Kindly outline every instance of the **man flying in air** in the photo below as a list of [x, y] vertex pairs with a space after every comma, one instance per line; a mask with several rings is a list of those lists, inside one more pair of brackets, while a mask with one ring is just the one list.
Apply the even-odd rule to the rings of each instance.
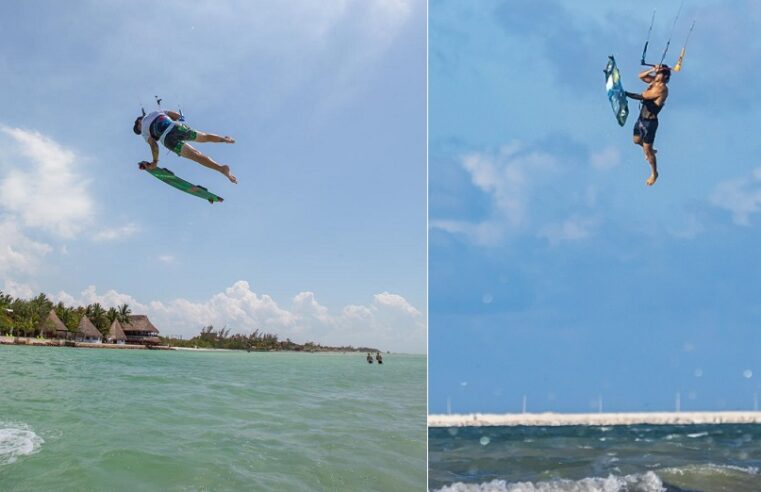
[[633, 135], [633, 140], [635, 144], [642, 146], [645, 156], [651, 167], [652, 173], [645, 183], [649, 186], [653, 185], [658, 178], [656, 154], [657, 150], [653, 148], [653, 144], [658, 126], [658, 116], [668, 96], [668, 89], [667, 84], [671, 75], [671, 69], [666, 65], [657, 65], [640, 73], [639, 78], [648, 85], [647, 89], [641, 94], [626, 92], [626, 96], [632, 99], [639, 100], [641, 104], [640, 114], [634, 126]]
[[153, 160], [149, 163], [141, 163], [141, 169], [154, 169], [158, 166], [159, 148], [157, 142], [161, 142], [164, 146], [177, 154], [223, 174], [233, 183], [237, 183], [237, 178], [231, 174], [229, 166], [219, 164], [193, 147], [186, 141], [228, 143], [235, 143], [234, 139], [227, 136], [221, 136], [197, 131], [184, 124], [181, 114], [170, 110], [164, 111], [155, 111], [137, 118], [134, 123], [133, 130], [135, 134], [143, 136], [151, 149]]

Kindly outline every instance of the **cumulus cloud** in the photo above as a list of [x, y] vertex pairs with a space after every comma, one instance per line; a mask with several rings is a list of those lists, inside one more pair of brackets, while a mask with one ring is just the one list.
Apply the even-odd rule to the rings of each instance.
[[279, 306], [270, 295], [254, 293], [247, 281], [239, 281], [223, 291], [201, 301], [182, 299], [141, 303], [129, 295], [110, 290], [103, 294], [98, 294], [94, 286], [87, 287], [78, 297], [62, 292], [54, 296], [54, 300], [73, 305], [86, 305], [97, 301], [106, 308], [126, 303], [131, 306], [133, 313], [146, 313], [163, 334], [190, 336], [197, 335], [202, 326], [228, 327], [233, 332], [249, 333], [255, 330], [277, 334], [282, 339], [289, 338], [298, 342], [312, 341], [328, 345], [375, 346], [380, 349], [424, 353], [426, 345], [424, 316], [402, 296], [387, 292], [376, 294], [369, 305], [348, 305], [339, 312], [333, 313], [318, 302], [313, 292], [301, 292], [295, 296], [289, 309]]
[[528, 226], [530, 219], [530, 203], [539, 184], [557, 171], [557, 160], [547, 152], [527, 149], [520, 143], [515, 142], [502, 147], [496, 152], [474, 152], [464, 155], [461, 160], [462, 167], [468, 174], [473, 185], [488, 196], [492, 203], [490, 215], [485, 221], [476, 222], [442, 219], [435, 219], [430, 222], [431, 227], [453, 233], [464, 234], [479, 245], [492, 246], [499, 244], [509, 232], [516, 232]]
[[750, 216], [761, 210], [761, 167], [757, 167], [750, 176], [737, 178], [719, 182], [710, 196], [710, 201], [714, 206], [729, 211], [732, 215], [733, 222], [739, 225], [747, 226], [750, 225]]
[[51, 139], [37, 132], [1, 126], [0, 133], [7, 137], [0, 155], [0, 194], [3, 198], [0, 207], [27, 227], [37, 228], [63, 238], [73, 237], [87, 226], [93, 216], [93, 201], [89, 193], [88, 180], [81, 171], [81, 158], [73, 152]]
[[36, 292], [31, 285], [19, 283], [11, 280], [6, 280], [4, 286], [2, 290], [4, 293], [17, 298], [28, 299], [34, 297], [36, 294]]
[[144, 312], [149, 306], [139, 303], [135, 298], [127, 294], [120, 293], [112, 289], [99, 295], [95, 286], [89, 286], [81, 292], [78, 297], [62, 291], [50, 297], [56, 302], [62, 302], [71, 306], [85, 306], [91, 304], [98, 303], [107, 308], [112, 307], [116, 307], [122, 304], [129, 304], [134, 313]]
[[52, 251], [52, 247], [48, 244], [36, 241], [27, 236], [15, 219], [7, 217], [0, 217], [0, 275], [8, 275], [16, 273], [25, 274], [35, 273], [40, 267], [43, 257]]
[[511, 225], [518, 226], [522, 225], [526, 222], [528, 212], [527, 208], [529, 195], [536, 176], [540, 176], [546, 172], [554, 170], [556, 162], [552, 155], [539, 151], [533, 151], [525, 152], [520, 144], [514, 143], [502, 147], [496, 155], [480, 153], [474, 153], [464, 156], [462, 163], [464, 168], [470, 175], [472, 183], [483, 191], [491, 195], [497, 212]]

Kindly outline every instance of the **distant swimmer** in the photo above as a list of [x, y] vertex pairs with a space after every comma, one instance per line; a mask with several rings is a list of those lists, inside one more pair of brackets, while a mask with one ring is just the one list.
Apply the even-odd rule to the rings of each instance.
[[371, 364], [373, 363], [373, 358], [371, 354], [372, 353], [367, 353], [367, 357], [366, 358], [368, 363]]
[[184, 119], [181, 113], [168, 110], [158, 110], [136, 118], [133, 128], [134, 133], [143, 136], [151, 149], [153, 160], [149, 163], [145, 163], [144, 169], [153, 170], [157, 168], [159, 157], [159, 151], [158, 142], [162, 143], [165, 147], [179, 155], [221, 173], [233, 183], [237, 183], [237, 178], [231, 174], [229, 165], [221, 165], [200, 152], [186, 142], [191, 141], [199, 142], [235, 143], [234, 139], [228, 136], [220, 136], [195, 130], [183, 123]]
[[382, 364], [383, 363], [383, 359], [380, 353], [381, 352], [377, 352], [375, 357], [378, 364]]
[[653, 146], [658, 126], [658, 115], [662, 109], [669, 94], [667, 85], [671, 75], [671, 69], [666, 65], [656, 65], [638, 74], [639, 78], [648, 85], [647, 89], [641, 94], [626, 92], [627, 97], [640, 101], [640, 114], [634, 126], [633, 133], [633, 143], [642, 146], [645, 156], [651, 168], [651, 174], [645, 183], [651, 187], [658, 178], [656, 151]]

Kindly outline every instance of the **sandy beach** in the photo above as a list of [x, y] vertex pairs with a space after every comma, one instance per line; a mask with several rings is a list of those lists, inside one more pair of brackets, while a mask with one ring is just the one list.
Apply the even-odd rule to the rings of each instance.
[[[92, 348], [103, 349], [140, 350], [149, 349], [145, 345], [129, 344], [95, 343], [56, 339], [37, 338], [29, 337], [20, 337], [0, 336], [0, 345], [20, 345], [37, 346], [60, 347]], [[152, 346], [151, 350], [175, 350], [175, 348], [166, 346]]]
[[469, 427], [492, 426], [567, 426], [576, 425], [599, 426], [634, 425], [640, 424], [663, 425], [735, 424], [761, 424], [761, 411], [724, 411], [722, 412], [643, 412], [621, 413], [585, 413], [571, 414], [549, 413], [501, 414], [468, 414], [428, 415], [428, 427]]

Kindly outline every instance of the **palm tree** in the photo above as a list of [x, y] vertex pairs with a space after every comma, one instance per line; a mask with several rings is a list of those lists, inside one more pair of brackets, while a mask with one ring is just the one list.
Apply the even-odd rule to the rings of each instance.
[[119, 317], [117, 318], [120, 323], [129, 323], [129, 317], [132, 313], [132, 312], [128, 304], [125, 303], [117, 307]]
[[102, 334], [105, 334], [108, 327], [108, 319], [106, 316], [106, 311], [99, 303], [95, 303], [87, 306], [87, 310], [86, 314], [90, 320]]
[[0, 333], [10, 332], [12, 335], [13, 327], [12, 310], [11, 306], [13, 301], [13, 297], [0, 291]]
[[106, 314], [106, 318], [107, 318], [109, 322], [109, 326], [115, 321], [119, 318], [119, 312], [116, 308], [112, 307], [111, 307], [107, 310]]

